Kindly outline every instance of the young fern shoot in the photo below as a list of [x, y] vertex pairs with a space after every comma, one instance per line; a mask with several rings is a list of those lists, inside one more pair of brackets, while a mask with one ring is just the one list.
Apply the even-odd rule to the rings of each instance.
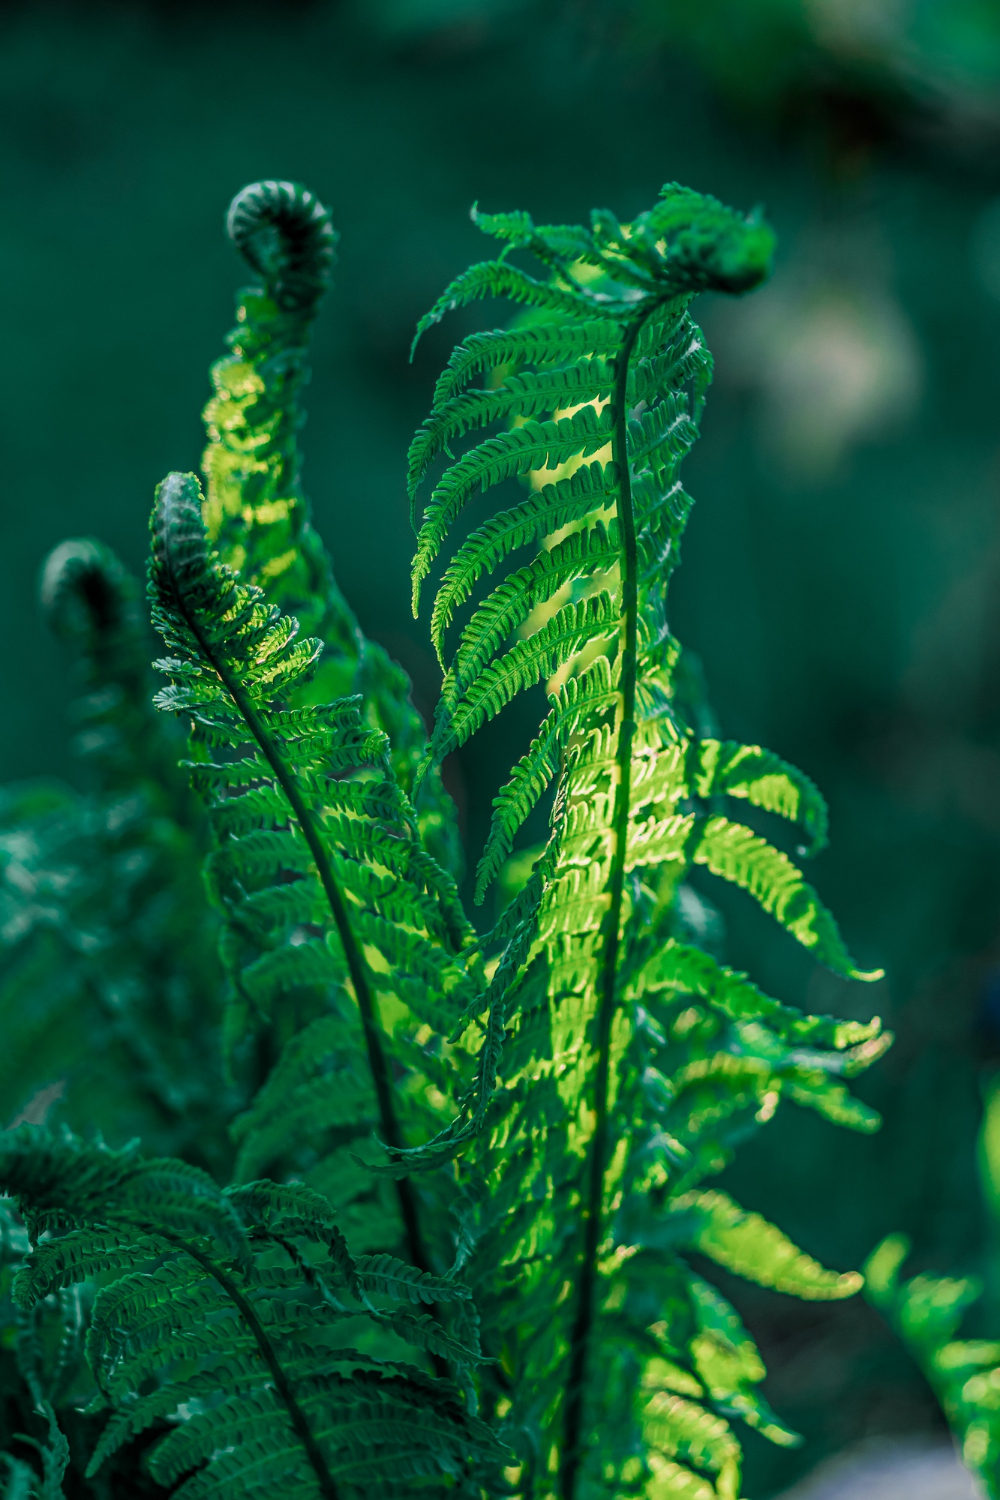
[[[389, 773], [385, 735], [362, 724], [357, 697], [290, 708], [288, 703], [304, 687], [322, 649], [320, 641], [298, 637], [297, 622], [265, 603], [259, 589], [244, 584], [208, 554], [200, 488], [194, 476], [172, 475], [160, 485], [154, 514], [150, 587], [154, 621], [172, 654], [158, 665], [173, 679], [157, 700], [159, 707], [188, 716], [200, 758], [191, 764], [194, 783], [206, 798], [219, 843], [208, 865], [216, 898], [227, 916], [227, 955], [242, 1003], [270, 1018], [283, 1001], [285, 1030], [295, 1027], [274, 1070], [235, 1129], [242, 1148], [236, 1171], [244, 1181], [277, 1160], [294, 1161], [296, 1149], [311, 1151], [314, 1173], [337, 1202], [337, 1169], [356, 1188], [367, 1176], [346, 1147], [372, 1130], [392, 1149], [403, 1147], [405, 1125], [435, 1119], [417, 1073], [402, 1101], [395, 1086], [378, 999], [387, 999], [429, 1033], [446, 1034], [476, 991], [458, 955], [473, 940], [450, 879], [420, 847], [412, 807]], [[410, 1259], [421, 1268], [429, 1264], [412, 1185], [401, 1178], [395, 1188]], [[395, 1238], [376, 1205], [358, 1213], [381, 1246]], [[410, 1046], [425, 1076], [429, 1068], [443, 1069], [446, 1061], [414, 1043]], [[331, 1128], [338, 1143], [333, 1171], [318, 1146]]]
[[[206, 485], [205, 517], [210, 539], [224, 561], [323, 644], [323, 653], [305, 693], [315, 703], [359, 692], [364, 719], [387, 735], [393, 775], [407, 794], [413, 796], [415, 774], [427, 747], [423, 722], [409, 699], [409, 681], [380, 645], [365, 638], [334, 579], [329, 557], [313, 525], [303, 485], [299, 436], [304, 419], [300, 398], [308, 379], [307, 354], [312, 327], [332, 276], [337, 239], [329, 212], [311, 191], [296, 183], [267, 181], [249, 184], [232, 201], [225, 221], [229, 237], [260, 281], [239, 294], [236, 326], [228, 338], [231, 351], [211, 368], [215, 394], [204, 412], [209, 441], [202, 464]], [[415, 803], [421, 838], [429, 852], [454, 875], [461, 872], [461, 852], [453, 805], [436, 774], [425, 779]]]
[[[676, 692], [679, 648], [668, 630], [665, 594], [690, 506], [678, 468], [693, 442], [712, 363], [687, 307], [698, 291], [745, 292], [768, 272], [773, 234], [756, 214], [746, 220], [713, 200], [670, 184], [655, 207], [628, 225], [597, 211], [590, 227], [536, 227], [525, 213], [473, 216], [505, 248], [455, 281], [421, 323], [418, 334], [452, 308], [491, 295], [528, 305], [514, 328], [471, 335], [453, 353], [409, 457], [413, 496], [440, 454], [448, 458], [424, 508], [414, 564], [414, 606], [452, 528], [472, 496], [516, 476], [528, 481], [528, 497], [493, 514], [459, 545], [438, 586], [430, 628], [446, 673], [427, 763], [434, 766], [523, 691], [546, 681], [550, 709], [531, 746], [500, 793], [479, 874], [479, 896], [501, 868], [519, 828], [554, 780], [550, 840], [489, 941], [502, 951], [481, 1013], [480, 1068], [454, 1122], [404, 1162], [427, 1165], [468, 1147], [466, 1218], [473, 1284], [482, 1289], [486, 1346], [501, 1362], [483, 1372], [484, 1399], [506, 1422], [519, 1458], [515, 1491], [530, 1497], [739, 1495], [739, 1448], [727, 1422], [738, 1414], [777, 1441], [795, 1441], [754, 1390], [764, 1368], [733, 1311], [679, 1253], [691, 1247], [765, 1284], [815, 1298], [850, 1295], [860, 1279], [824, 1271], [769, 1225], [698, 1182], [726, 1165], [736, 1141], [772, 1115], [782, 1094], [863, 1131], [878, 1123], [835, 1079], [863, 1069], [886, 1045], [879, 1028], [808, 1017], [769, 998], [693, 943], [704, 905], [683, 881], [696, 864], [746, 890], [821, 962], [847, 978], [862, 979], [830, 915], [791, 859], [726, 813], [736, 798], [799, 824], [814, 850], [825, 838], [825, 806], [809, 780], [769, 752], [698, 736]], [[449, 654], [445, 635], [480, 583], [526, 546], [534, 553], [475, 603]], [[529, 251], [549, 274], [538, 280], [509, 261], [511, 251]]]

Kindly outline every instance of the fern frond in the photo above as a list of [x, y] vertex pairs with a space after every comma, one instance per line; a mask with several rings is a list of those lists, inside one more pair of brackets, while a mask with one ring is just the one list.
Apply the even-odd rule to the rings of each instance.
[[450, 451], [450, 443], [472, 430], [487, 426], [516, 412], [520, 418], [607, 399], [614, 382], [613, 368], [598, 358], [590, 357], [573, 365], [548, 371], [507, 376], [503, 386], [495, 390], [473, 391], [451, 398], [446, 404], [438, 406], [412, 442], [409, 457], [409, 494], [414, 495], [434, 459], [442, 450]]
[[745, 799], [753, 805], [801, 825], [809, 840], [809, 846], [799, 850], [800, 855], [814, 856], [826, 846], [828, 831], [828, 817], [825, 801], [812, 781], [803, 773], [771, 752], [756, 746], [745, 746], [732, 742], [702, 740], [698, 748], [700, 765], [695, 787], [698, 796], [707, 798], [724, 795]]
[[[889, 1043], [879, 1028], [807, 1016], [774, 1000], [689, 942], [687, 876], [700, 865], [745, 890], [819, 960], [847, 977], [862, 978], [826, 909], [789, 856], [721, 813], [720, 799], [734, 798], [799, 824], [814, 852], [826, 838], [826, 807], [810, 781], [770, 752], [699, 735], [667, 621], [666, 596], [691, 504], [679, 468], [694, 442], [713, 363], [687, 307], [698, 290], [744, 292], [765, 277], [772, 238], [765, 224], [673, 184], [631, 226], [596, 210], [588, 227], [536, 226], [527, 214], [473, 216], [504, 245], [499, 258], [452, 284], [419, 328], [480, 295], [515, 295], [538, 310], [511, 331], [470, 335], [451, 357], [410, 455], [411, 488], [430, 481], [413, 566], [414, 604], [471, 497], [520, 477], [532, 491], [461, 538], [438, 586], [430, 632], [446, 672], [428, 759], [436, 765], [521, 692], [547, 677], [548, 715], [499, 796], [478, 877], [477, 900], [511, 853], [520, 826], [554, 783], [550, 840], [490, 946], [502, 950], [464, 1046], [478, 1046], [477, 1073], [455, 1122], [405, 1159], [422, 1164], [460, 1153], [471, 1272], [484, 1293], [486, 1348], [503, 1355], [508, 1382], [480, 1374], [490, 1398], [512, 1404], [511, 1428], [520, 1431], [518, 1491], [536, 1500], [618, 1490], [654, 1499], [737, 1500], [741, 1453], [729, 1420], [739, 1417], [779, 1444], [796, 1441], [757, 1392], [764, 1367], [731, 1309], [685, 1265], [684, 1250], [700, 1249], [739, 1274], [812, 1298], [852, 1295], [859, 1278], [825, 1271], [765, 1221], [701, 1186], [729, 1161], [736, 1144], [788, 1099], [862, 1131], [878, 1122], [843, 1086]], [[547, 298], [508, 260], [527, 251], [549, 272]], [[658, 1332], [638, 1309], [671, 1308]], [[499, 572], [519, 548], [533, 548], [513, 571]], [[444, 640], [464, 612], [453, 649]]]
[[589, 457], [608, 445], [611, 435], [610, 417], [604, 410], [598, 411], [588, 402], [571, 416], [543, 422], [528, 420], [502, 434], [484, 440], [449, 467], [429, 498], [419, 532], [413, 568], [413, 614], [418, 614], [422, 581], [432, 568], [447, 532], [477, 489], [488, 490], [508, 479], [537, 470], [555, 469], [573, 457]]
[[591, 463], [576, 470], [570, 478], [544, 487], [520, 505], [500, 514], [475, 531], [462, 546], [447, 569], [436, 596], [431, 622], [431, 635], [440, 659], [443, 649], [443, 636], [456, 610], [466, 601], [479, 577], [494, 570], [505, 557], [521, 547], [544, 537], [614, 501], [617, 479], [613, 466]]
[[563, 607], [535, 633], [519, 641], [501, 657], [477, 673], [469, 684], [456, 689], [447, 681], [437, 714], [431, 743], [431, 755], [441, 758], [465, 742], [481, 725], [496, 716], [517, 694], [547, 678], [589, 643], [610, 638], [616, 625], [614, 602], [610, 594], [605, 591]]
[[755, 1213], [747, 1214], [725, 1194], [712, 1191], [681, 1195], [672, 1201], [669, 1211], [689, 1220], [692, 1246], [728, 1270], [764, 1286], [809, 1300], [832, 1300], [854, 1295], [863, 1285], [863, 1277], [855, 1272], [839, 1274], [827, 1270], [795, 1246], [782, 1232]]
[[564, 749], [587, 715], [611, 707], [616, 686], [615, 671], [605, 656], [599, 656], [593, 666], [570, 680], [554, 695], [551, 708], [528, 752], [513, 769], [511, 780], [500, 791], [494, 802], [494, 811], [489, 834], [477, 874], [476, 901], [482, 901], [488, 886], [511, 851], [517, 832], [557, 774]]
[[[236, 1126], [242, 1177], [279, 1166], [307, 1165], [322, 1179], [326, 1155], [372, 1132], [393, 1152], [404, 1146], [404, 1129], [430, 1135], [440, 1127], [426, 1073], [434, 1058], [416, 1039], [424, 1027], [445, 1035], [476, 994], [477, 979], [460, 955], [474, 940], [450, 879], [419, 846], [413, 809], [386, 771], [386, 739], [361, 723], [356, 699], [298, 709], [288, 706], [319, 659], [319, 642], [299, 639], [297, 625], [209, 556], [197, 481], [175, 474], [160, 486], [154, 518], [150, 586], [154, 621], [171, 653], [160, 665], [173, 679], [157, 700], [163, 708], [191, 716], [197, 750], [202, 727], [209, 730], [215, 761], [195, 760], [192, 771], [221, 839], [210, 863], [211, 888], [226, 920], [225, 950], [240, 1020], [253, 1006], [285, 1040], [278, 1064]], [[426, 1269], [428, 1260], [410, 1184], [397, 1182], [398, 1207], [413, 1263]], [[409, 1077], [405, 1089], [396, 1085], [389, 1055]], [[382, 1015], [394, 1016], [389, 1034]], [[347, 1201], [359, 1198], [356, 1181]]]
[[[204, 511], [209, 536], [225, 562], [247, 583], [260, 588], [267, 602], [298, 621], [303, 633], [322, 641], [322, 655], [312, 679], [298, 691], [312, 704], [360, 694], [364, 722], [387, 736], [395, 780], [411, 796], [426, 744], [424, 726], [411, 701], [409, 679], [378, 644], [366, 639], [335, 581], [329, 557], [313, 525], [303, 482], [299, 436], [304, 417], [301, 407], [311, 329], [332, 275], [337, 239], [330, 213], [309, 190], [296, 183], [268, 181], [249, 185], [232, 202], [227, 219], [228, 236], [260, 280], [239, 294], [236, 327], [228, 338], [231, 352], [212, 367], [214, 395], [204, 414], [209, 441], [202, 460], [207, 492]], [[460, 875], [462, 859], [454, 808], [436, 773], [424, 777], [415, 806], [420, 837], [429, 851], [452, 872]]]
[[385, 1295], [396, 1301], [407, 1301], [419, 1305], [468, 1298], [470, 1294], [467, 1286], [443, 1277], [437, 1277], [417, 1270], [394, 1257], [383, 1254], [375, 1256], [360, 1256], [355, 1263], [355, 1273], [358, 1285], [368, 1293]]
[[451, 1380], [431, 1378], [397, 1356], [357, 1352], [339, 1336], [345, 1328], [367, 1324], [379, 1338], [386, 1329], [417, 1350], [432, 1349], [467, 1363], [478, 1357], [429, 1318], [396, 1310], [395, 1303], [468, 1296], [467, 1288], [426, 1275], [388, 1257], [352, 1259], [324, 1200], [305, 1189], [259, 1182], [226, 1194], [182, 1162], [142, 1158], [23, 1127], [0, 1142], [0, 1190], [11, 1195], [36, 1236], [45, 1234], [20, 1274], [16, 1293], [23, 1306], [33, 1306], [49, 1286], [113, 1269], [119, 1273], [97, 1292], [87, 1340], [87, 1357], [110, 1419], [87, 1470], [93, 1476], [122, 1445], [150, 1433], [149, 1472], [183, 1496], [355, 1496], [367, 1487], [418, 1479], [470, 1479], [501, 1461], [504, 1451], [486, 1427], [469, 1413]]
[[600, 355], [614, 352], [619, 340], [619, 326], [613, 319], [594, 319], [577, 325], [544, 322], [527, 324], [521, 327], [472, 334], [455, 348], [435, 388], [433, 405], [436, 410], [460, 393], [474, 376], [506, 366], [516, 367], [526, 364], [543, 366], [576, 354], [582, 356]]
[[[618, 540], [613, 523], [610, 531], [598, 520], [591, 529], [574, 532], [538, 556], [531, 564], [512, 573], [476, 609], [468, 621], [450, 675], [456, 686], [467, 691], [470, 684], [502, 644], [539, 606], [547, 603], [565, 585], [615, 568], [619, 559]], [[453, 692], [450, 681], [446, 679], [445, 696]]]
[[765, 1021], [782, 1039], [843, 1050], [882, 1042], [881, 1023], [877, 1017], [868, 1023], [847, 1022], [834, 1018], [807, 1014], [767, 996], [744, 975], [722, 966], [709, 954], [670, 937], [630, 978], [627, 993], [639, 1000], [648, 992], [667, 991], [672, 999], [687, 996], [705, 1000], [730, 1021]]
[[584, 296], [537, 280], [514, 266], [498, 261], [475, 264], [453, 281], [430, 310], [419, 321], [413, 343], [413, 349], [424, 332], [442, 320], [447, 313], [478, 300], [500, 298], [552, 312], [580, 312], [588, 309], [598, 312]]
[[731, 1305], [711, 1285], [694, 1275], [689, 1275], [688, 1287], [699, 1330], [692, 1346], [695, 1369], [716, 1410], [728, 1417], [738, 1417], [780, 1446], [797, 1447], [803, 1440], [776, 1416], [756, 1387], [767, 1374], [758, 1350]]
[[721, 817], [713, 817], [706, 821], [693, 856], [694, 861], [745, 890], [799, 942], [829, 968], [847, 978], [872, 980], [882, 977], [880, 969], [866, 973], [858, 970], [844, 946], [834, 919], [790, 859], [747, 828]]

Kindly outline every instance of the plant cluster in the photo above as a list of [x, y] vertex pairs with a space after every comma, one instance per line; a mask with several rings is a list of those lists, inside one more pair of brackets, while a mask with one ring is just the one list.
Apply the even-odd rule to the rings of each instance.
[[[176, 1495], [184, 1500], [441, 1493], [561, 1500], [740, 1500], [740, 1422], [780, 1444], [798, 1441], [761, 1396], [761, 1355], [705, 1263], [807, 1299], [851, 1296], [862, 1278], [826, 1269], [710, 1182], [785, 1101], [862, 1132], [879, 1121], [845, 1086], [887, 1046], [879, 1024], [838, 1021], [783, 1005], [721, 960], [719, 919], [698, 883], [701, 872], [739, 887], [822, 965], [864, 980], [798, 861], [825, 843], [826, 807], [810, 780], [771, 752], [716, 736], [693, 663], [668, 629], [667, 589], [691, 505], [679, 469], [696, 438], [712, 362], [689, 306], [699, 292], [746, 293], [768, 275], [773, 237], [766, 223], [672, 184], [630, 225], [596, 211], [589, 227], [536, 226], [526, 214], [474, 215], [501, 250], [449, 286], [417, 332], [478, 299], [503, 298], [522, 309], [508, 326], [468, 335], [451, 355], [408, 460], [417, 534], [413, 604], [434, 581], [431, 633], [445, 676], [431, 733], [411, 705], [406, 677], [362, 631], [338, 589], [302, 489], [299, 435], [309, 333], [332, 270], [336, 239], [327, 210], [299, 185], [263, 181], [231, 204], [228, 231], [255, 274], [213, 378], [203, 476], [170, 474], [155, 495], [148, 594], [161, 684], [151, 708], [145, 624], [133, 582], [99, 542], [69, 541], [46, 564], [43, 600], [79, 657], [88, 790], [33, 784], [4, 794], [0, 1014], [21, 1115], [1, 1137], [7, 1495]], [[500, 791], [475, 882], [478, 900], [499, 877], [506, 898], [491, 929], [478, 931], [463, 904], [457, 819], [439, 772], [443, 760], [524, 692], [546, 705], [537, 732]], [[34, 1122], [65, 1079], [62, 1132]]]

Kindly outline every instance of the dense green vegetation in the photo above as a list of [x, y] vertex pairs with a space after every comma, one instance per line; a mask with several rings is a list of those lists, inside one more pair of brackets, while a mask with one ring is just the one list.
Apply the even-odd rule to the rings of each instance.
[[[686, 878], [699, 865], [743, 890], [830, 971], [863, 981], [832, 918], [791, 857], [740, 818], [740, 808], [800, 827], [805, 856], [823, 845], [828, 815], [814, 784], [774, 754], [707, 734], [700, 684], [667, 624], [666, 593], [691, 505], [678, 471], [696, 438], [712, 364], [688, 305], [699, 292], [747, 293], [768, 274], [774, 237], [765, 222], [673, 184], [631, 224], [595, 211], [591, 228], [536, 227], [526, 213], [478, 217], [504, 249], [453, 281], [417, 329], [484, 297], [527, 305], [511, 327], [469, 335], [452, 353], [409, 457], [412, 495], [445, 456], [418, 528], [413, 602], [472, 496], [522, 478], [528, 494], [468, 532], [438, 584], [432, 630], [439, 653], [457, 610], [474, 601], [445, 677], [433, 733], [425, 741], [401, 671], [363, 638], [335, 583], [301, 487], [298, 441], [306, 339], [334, 260], [331, 217], [307, 189], [273, 180], [248, 187], [231, 204], [227, 228], [260, 280], [245, 291], [206, 415], [205, 494], [195, 475], [169, 474], [154, 501], [148, 593], [168, 684], [153, 701], [186, 735], [151, 720], [140, 650], [146, 627], [127, 573], [98, 542], [63, 543], [45, 567], [45, 597], [61, 630], [77, 644], [87, 692], [80, 712], [97, 787], [76, 799], [42, 786], [14, 801], [7, 835], [8, 971], [0, 1007], [11, 1030], [22, 1012], [65, 1037], [62, 1067], [94, 1087], [93, 1029], [73, 1024], [89, 1006], [110, 1019], [126, 1088], [99, 1058], [104, 1113], [115, 1134], [138, 1096], [193, 1133], [164, 1158], [24, 1122], [0, 1141], [0, 1189], [8, 1196], [8, 1390], [47, 1434], [6, 1433], [10, 1493], [131, 1492], [149, 1482], [182, 1496], [415, 1494], [444, 1487], [471, 1495], [740, 1497], [738, 1419], [779, 1445], [800, 1441], [756, 1390], [765, 1368], [735, 1309], [690, 1261], [694, 1253], [763, 1286], [816, 1301], [853, 1295], [862, 1278], [826, 1270], [759, 1215], [706, 1185], [784, 1100], [866, 1133], [879, 1121], [843, 1087], [885, 1050], [881, 1027], [808, 1014], [772, 999], [713, 955], [719, 918]], [[551, 707], [496, 802], [477, 893], [503, 873], [508, 899], [495, 925], [478, 937], [457, 893], [455, 811], [437, 772], [445, 755], [542, 679]], [[545, 847], [511, 853], [534, 806], [550, 801]], [[224, 1009], [202, 939], [214, 925], [226, 980]], [[538, 551], [485, 592], [479, 585], [528, 547]], [[190, 892], [198, 851], [203, 852], [204, 912]], [[238, 1148], [227, 1187], [218, 1182], [227, 1140]], [[144, 896], [121, 904], [122, 865]], [[178, 757], [204, 813], [177, 782]], [[517, 264], [517, 251], [541, 263], [541, 279]]]
[[[152, 758], [144, 796], [168, 808], [145, 876], [137, 801], [110, 796], [98, 737], [72, 724], [82, 761], [64, 751], [64, 657], [34, 622], [37, 563], [64, 535], [96, 530], [139, 572], [146, 496], [166, 468], [195, 465], [203, 376], [230, 294], [231, 263], [216, 243], [219, 203], [260, 173], [302, 176], [323, 190], [343, 230], [341, 288], [317, 331], [308, 470], [319, 523], [363, 626], [408, 667], [426, 717], [438, 687], [425, 627], [407, 622], [404, 454], [449, 343], [433, 328], [406, 365], [414, 322], [440, 286], [477, 252], [466, 207], [527, 202], [540, 217], [575, 219], [595, 199], [634, 216], [666, 172], [744, 204], [763, 198], [780, 232], [776, 278], [746, 303], [704, 298], [698, 310], [721, 362], [702, 442], [688, 460], [687, 485], [699, 500], [671, 596], [671, 625], [704, 659], [717, 721], [743, 741], [768, 743], [807, 768], [831, 796], [834, 839], [815, 874], [867, 962], [888, 969], [877, 993], [833, 978], [698, 866], [691, 881], [726, 913], [725, 956], [783, 998], [810, 1009], [888, 1016], [901, 1041], [859, 1088], [887, 1125], [867, 1140], [782, 1112], [727, 1170], [721, 1185], [760, 1208], [827, 1264], [857, 1265], [887, 1231], [907, 1230], [920, 1268], [988, 1271], [989, 1232], [973, 1167], [981, 1069], [993, 1067], [996, 867], [993, 573], [997, 247], [991, 114], [997, 56], [989, 13], [931, 2], [869, 16], [835, 5], [681, 6], [652, 8], [457, 7], [263, 8], [194, 18], [182, 9], [5, 10], [0, 155], [8, 208], [0, 233], [6, 275], [4, 632], [18, 644], [5, 660], [4, 778], [54, 773], [70, 782], [16, 790], [3, 814], [19, 850], [58, 880], [74, 856], [76, 805], [99, 794], [120, 909], [115, 948], [92, 920], [108, 894], [80, 886], [70, 921], [24, 935], [44, 973], [37, 1019], [22, 1004], [3, 1061], [3, 1121], [31, 1112], [197, 1161], [226, 1181], [235, 1155], [222, 1123], [244, 1100], [221, 1075], [195, 1099], [177, 1040], [217, 1024], [204, 999], [220, 992], [214, 933], [194, 880], [177, 879], [172, 912], [153, 899], [167, 872], [198, 868], [204, 828], [181, 779], [169, 786]], [[747, 1440], [748, 1492], [760, 1497], [821, 1452], [867, 1432], [904, 1431], [939, 1419], [918, 1378], [859, 1299], [807, 1306], [731, 1282], [725, 1288], [763, 1343], [772, 1404], [811, 1440], [803, 1451]], [[510, 758], [529, 745], [540, 701], [521, 699], [458, 751], [445, 768], [474, 868]], [[132, 922], [159, 924], [158, 963], [144, 981], [148, 1018], [179, 1018], [159, 1035], [157, 1085], [121, 1014]], [[988, 1275], [975, 1333], [995, 1329], [995, 1281]], [[40, 825], [46, 798], [45, 848], [27, 851], [16, 830]], [[558, 140], [558, 171], [538, 141]], [[546, 835], [538, 813], [525, 842]], [[171, 934], [192, 933], [185, 958]]]

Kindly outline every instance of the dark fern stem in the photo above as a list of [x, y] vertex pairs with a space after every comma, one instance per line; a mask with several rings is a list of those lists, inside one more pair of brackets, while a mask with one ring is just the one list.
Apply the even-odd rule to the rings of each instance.
[[621, 714], [616, 755], [618, 779], [614, 816], [614, 850], [609, 879], [609, 906], [604, 933], [596, 1043], [598, 1058], [594, 1087], [595, 1126], [589, 1149], [587, 1194], [583, 1217], [583, 1246], [577, 1310], [570, 1338], [561, 1482], [564, 1500], [573, 1500], [581, 1455], [580, 1449], [586, 1386], [586, 1371], [594, 1309], [597, 1255], [602, 1233], [602, 1210], [608, 1150], [608, 1099], [611, 1029], [617, 998], [621, 932], [629, 822], [637, 672], [638, 560], [628, 453], [628, 380], [630, 359], [642, 326], [655, 310], [655, 304], [628, 323], [617, 360], [612, 400], [613, 420], [612, 455], [620, 476], [617, 509], [621, 540], [622, 645], [621, 650]]

